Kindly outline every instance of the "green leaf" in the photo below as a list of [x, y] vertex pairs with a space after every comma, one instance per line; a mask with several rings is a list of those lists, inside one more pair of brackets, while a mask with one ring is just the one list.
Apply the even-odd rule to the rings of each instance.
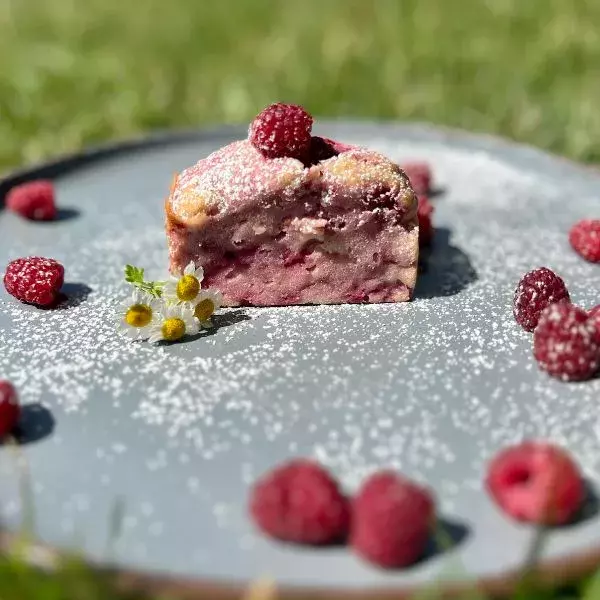
[[166, 282], [157, 281], [155, 282], [149, 282], [135, 283], [134, 285], [143, 291], [153, 296], [154, 297], [158, 298], [162, 296], [162, 289]]
[[125, 265], [125, 280], [130, 283], [138, 284], [142, 284], [144, 281], [144, 270], [134, 266], [130, 265]]

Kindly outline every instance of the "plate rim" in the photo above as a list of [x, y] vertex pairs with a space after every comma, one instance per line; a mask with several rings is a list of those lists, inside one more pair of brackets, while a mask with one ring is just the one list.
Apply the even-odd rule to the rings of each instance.
[[[11, 187], [35, 178], [59, 176], [71, 170], [97, 160], [127, 152], [209, 139], [239, 137], [247, 134], [247, 125], [231, 123], [195, 128], [186, 127], [180, 128], [150, 130], [135, 136], [110, 140], [103, 143], [87, 146], [79, 150], [57, 155], [43, 160], [10, 168], [4, 172], [0, 172], [0, 202], [3, 206], [5, 196]], [[423, 133], [435, 136], [469, 141], [483, 150], [494, 148], [501, 151], [513, 151], [529, 155], [536, 160], [559, 163], [564, 167], [577, 171], [581, 176], [590, 176], [596, 180], [600, 177], [600, 169], [595, 165], [583, 163], [562, 155], [552, 153], [541, 148], [506, 137], [485, 132], [464, 130], [457, 128], [424, 121], [387, 120], [339, 118], [315, 118], [315, 124], [318, 128], [337, 127], [357, 127], [361, 129], [380, 129], [387, 134]]]
[[[526, 575], [538, 584], [550, 587], [566, 584], [591, 573], [600, 564], [600, 546], [596, 548], [541, 562], [530, 569], [515, 569], [493, 576], [469, 579], [435, 579], [428, 583], [407, 585], [368, 586], [358, 588], [292, 585], [278, 586], [273, 579], [274, 590], [273, 595], [265, 595], [263, 600], [410, 600], [427, 590], [438, 594], [439, 599], [461, 598], [465, 594], [476, 590], [492, 598], [506, 597], [512, 593]], [[90, 560], [83, 557], [83, 563], [97, 573], [108, 577], [119, 590], [125, 592], [139, 592], [181, 600], [208, 598], [212, 600], [241, 600], [255, 596], [247, 595], [254, 585], [265, 579], [259, 577], [247, 584], [229, 583], [225, 579], [197, 578], [122, 567], [118, 565]], [[30, 564], [49, 572], [56, 568], [61, 558], [73, 557], [73, 553], [36, 541], [29, 541], [18, 534], [0, 530], [0, 551], [8, 554], [16, 552]], [[264, 596], [256, 596], [262, 600]]]
[[[225, 124], [194, 128], [168, 129], [154, 130], [132, 137], [110, 141], [13, 169], [0, 175], [0, 211], [4, 208], [4, 197], [13, 186], [35, 179], [59, 177], [88, 164], [124, 153], [206, 140], [225, 139], [246, 135], [247, 126], [240, 124]], [[315, 124], [318, 128], [339, 127], [353, 127], [367, 131], [377, 129], [386, 137], [423, 134], [427, 137], [467, 142], [483, 151], [515, 152], [541, 163], [559, 165], [583, 177], [589, 177], [591, 184], [600, 185], [600, 171], [596, 166], [578, 162], [574, 160], [516, 140], [483, 132], [473, 132], [426, 122], [412, 121], [341, 118], [337, 119], [316, 117]], [[495, 597], [508, 595], [518, 584], [524, 572], [521, 568], [486, 577], [465, 577], [458, 580], [445, 578], [434, 579], [431, 583], [354, 588], [290, 585], [276, 586], [276, 597], [282, 600], [404, 600], [431, 587], [439, 593], [441, 598], [454, 598], [476, 588]], [[242, 598], [248, 590], [248, 584], [228, 583], [225, 579], [181, 576], [158, 571], [134, 569], [113, 564], [96, 562], [84, 556], [80, 556], [88, 566], [111, 577], [120, 588], [167, 595], [184, 600], [207, 596], [215, 600], [232, 600]], [[600, 566], [600, 544], [586, 550], [539, 562], [532, 571], [539, 582], [545, 585], [557, 585], [572, 581], [588, 574]], [[57, 558], [69, 556], [69, 551], [33, 540], [27, 547], [25, 557], [31, 564], [48, 568]], [[23, 540], [18, 533], [0, 530], [0, 552], [23, 550]]]

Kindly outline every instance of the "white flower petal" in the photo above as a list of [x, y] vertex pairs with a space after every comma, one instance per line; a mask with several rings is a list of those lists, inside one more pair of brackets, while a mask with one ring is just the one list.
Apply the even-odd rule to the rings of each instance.
[[[179, 280], [175, 280], [167, 282], [163, 289], [163, 297], [167, 300], [172, 304], [181, 304], [182, 302], [178, 295], [178, 286]], [[195, 298], [187, 302], [195, 302]], [[195, 276], [193, 273], [188, 276]]]
[[[213, 307], [213, 313], [209, 317], [220, 308], [222, 304], [222, 296], [219, 291], [210, 289], [206, 289], [201, 291], [196, 300], [196, 306], [202, 302], [208, 300], [212, 303]], [[204, 324], [203, 327], [207, 327]]]
[[135, 290], [130, 300], [123, 304], [123, 308], [129, 309], [133, 304], [144, 304], [150, 307], [152, 311], [152, 319], [150, 324], [144, 327], [136, 328], [128, 325], [124, 319], [125, 314], [121, 312], [118, 324], [120, 329], [124, 330], [131, 339], [147, 339], [151, 344], [164, 340], [162, 328], [165, 321], [169, 319], [181, 319], [185, 326], [185, 335], [195, 335], [199, 330], [200, 324], [194, 314], [195, 303], [178, 303], [169, 304], [166, 297], [171, 289], [176, 291], [176, 282], [172, 281], [167, 283], [163, 291], [163, 296], [159, 298], [154, 297], [140, 290]]
[[123, 331], [127, 332], [128, 336], [135, 340], [145, 335], [144, 330], [148, 327], [139, 328], [128, 324], [125, 318], [129, 309], [136, 305], [144, 305], [149, 307], [152, 312], [153, 318], [159, 307], [159, 301], [149, 294], [135, 287], [130, 298], [120, 304], [120, 309], [118, 312], [118, 327]]
[[166, 319], [171, 317], [173, 313], [173, 310], [176, 309], [176, 306], [169, 305], [167, 304], [163, 304], [160, 309], [158, 316], [161, 321], [163, 321]]
[[195, 265], [193, 261], [191, 261], [185, 268], [183, 272], [183, 275], [194, 275], [195, 273]]
[[194, 318], [194, 312], [192, 308], [188, 305], [180, 304], [182, 305], [179, 305], [178, 317], [185, 321], [190, 320]]
[[188, 315], [183, 319], [185, 324], [186, 330], [186, 335], [194, 335], [198, 333], [199, 329], [199, 324], [197, 319], [192, 315], [191, 317]]
[[169, 301], [174, 302], [178, 302], [177, 289], [177, 281], [168, 281], [165, 285], [162, 291], [162, 298]]
[[139, 329], [133, 328], [134, 327], [129, 327], [127, 334], [132, 340], [136, 340], [140, 338], [140, 334]]
[[131, 306], [139, 303], [139, 292], [138, 288], [133, 288], [130, 296], [122, 301], [121, 305], [124, 307], [128, 308]]
[[197, 303], [205, 299], [210, 299], [214, 306], [215, 311], [221, 308], [223, 299], [220, 291], [208, 288], [204, 290], [203, 289], [196, 302]]
[[138, 337], [141, 339], [146, 339], [150, 336], [151, 326], [149, 325], [138, 329]]

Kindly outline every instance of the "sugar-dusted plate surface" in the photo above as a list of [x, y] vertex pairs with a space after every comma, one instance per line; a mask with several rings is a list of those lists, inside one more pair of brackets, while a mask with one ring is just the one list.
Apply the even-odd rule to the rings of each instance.
[[[600, 176], [533, 150], [499, 141], [412, 125], [321, 123], [320, 133], [377, 149], [397, 159], [415, 158], [430, 161], [436, 177], [436, 244], [414, 302], [400, 305], [310, 307], [222, 311], [216, 331], [180, 345], [161, 347], [127, 343], [116, 333], [114, 310], [127, 292], [121, 273], [126, 262], [146, 266], [152, 275], [163, 276], [167, 263], [162, 207], [173, 173], [228, 142], [244, 136], [243, 128], [169, 138], [55, 164], [45, 171], [55, 177], [64, 218], [53, 224], [29, 224], [5, 212], [0, 215], [0, 263], [28, 253], [52, 256], [65, 263], [70, 301], [62, 310], [42, 311], [21, 305], [0, 291], [0, 376], [15, 381], [27, 406], [23, 450], [29, 465], [39, 537], [54, 546], [83, 548], [92, 559], [114, 558], [119, 565], [194, 577], [243, 583], [267, 572], [281, 583], [326, 587], [402, 586], [442, 578], [487, 577], [517, 567], [526, 555], [533, 531], [514, 524], [497, 511], [481, 487], [486, 461], [499, 447], [526, 437], [547, 437], [571, 448], [593, 483], [600, 479], [600, 381], [570, 385], [551, 380], [537, 369], [531, 354], [531, 337], [516, 326], [511, 315], [512, 292], [522, 272], [544, 264], [565, 276], [575, 301], [589, 307], [599, 302], [600, 269], [579, 259], [568, 247], [566, 232], [573, 221], [599, 212]], [[298, 455], [315, 456], [333, 469], [350, 491], [376, 467], [393, 467], [435, 488], [446, 528], [456, 542], [452, 549], [431, 555], [409, 570], [388, 573], [362, 563], [343, 547], [320, 551], [282, 546], [256, 535], [245, 511], [248, 485], [260, 474], [286, 458]], [[583, 522], [552, 534], [544, 555], [549, 559], [598, 547], [600, 520], [592, 506]], [[14, 455], [7, 447], [0, 452], [1, 521], [16, 528], [22, 513]], [[111, 515], [117, 501], [124, 509], [121, 535], [109, 544]]]

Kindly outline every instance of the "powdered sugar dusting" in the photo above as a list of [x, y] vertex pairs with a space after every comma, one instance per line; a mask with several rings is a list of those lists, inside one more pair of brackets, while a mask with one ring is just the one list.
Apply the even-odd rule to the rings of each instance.
[[[66, 452], [78, 452], [92, 476], [87, 479], [76, 468], [68, 492], [54, 483], [66, 475], [41, 474], [40, 502], [52, 497], [68, 530], [82, 524], [81, 514], [104, 507], [122, 493], [130, 497], [130, 518], [117, 552], [122, 561], [146, 567], [160, 567], [178, 572], [241, 578], [252, 577], [261, 564], [269, 564], [282, 582], [359, 585], [390, 580], [424, 580], [445, 567], [443, 558], [430, 561], [409, 572], [385, 575], [367, 568], [342, 551], [323, 557], [286, 550], [258, 539], [245, 516], [245, 490], [257, 475], [289, 456], [310, 454], [331, 467], [350, 491], [369, 473], [382, 466], [396, 468], [435, 488], [443, 513], [472, 527], [470, 542], [461, 547], [462, 564], [472, 572], [493, 572], [512, 566], [528, 536], [496, 514], [480, 488], [484, 463], [497, 448], [525, 437], [547, 437], [570, 448], [591, 478], [600, 480], [599, 413], [600, 380], [570, 386], [553, 380], [538, 370], [532, 355], [532, 338], [513, 321], [511, 297], [522, 273], [545, 264], [565, 279], [574, 301], [588, 308], [598, 303], [599, 271], [569, 250], [566, 225], [592, 209], [595, 198], [581, 197], [576, 205], [566, 203], [569, 181], [543, 179], [505, 164], [484, 153], [474, 154], [432, 145], [422, 147], [380, 139], [371, 146], [397, 159], [424, 158], [432, 164], [436, 184], [444, 193], [433, 198], [438, 238], [413, 302], [399, 305], [348, 305], [222, 311], [217, 328], [183, 344], [159, 346], [129, 342], [119, 336], [114, 321], [119, 302], [128, 290], [122, 282], [122, 268], [127, 262], [146, 267], [150, 276], [162, 277], [168, 265], [161, 201], [172, 170], [162, 154], [151, 155], [161, 176], [151, 208], [143, 194], [111, 198], [105, 221], [101, 210], [89, 208], [98, 223], [92, 236], [77, 220], [64, 225], [68, 241], [13, 237], [0, 243], [3, 261], [25, 253], [51, 253], [66, 266], [66, 281], [85, 283], [92, 291], [77, 289], [71, 305], [56, 311], [38, 311], [0, 294], [0, 374], [16, 383], [25, 403], [43, 402], [57, 417], [57, 433], [37, 446], [68, 464]], [[562, 532], [554, 551], [575, 549], [597, 539], [597, 523], [576, 533]], [[106, 225], [121, 205], [140, 202], [140, 218], [133, 231]], [[481, 550], [487, 535], [500, 535], [508, 550], [491, 557]], [[65, 532], [42, 523], [52, 540], [64, 540]], [[88, 427], [74, 443], [69, 423]], [[317, 568], [322, 560], [330, 561], [331, 570]], [[0, 232], [12, 225], [0, 216]], [[176, 167], [192, 163], [187, 154]], [[205, 551], [208, 534], [215, 548]], [[7, 501], [5, 514], [15, 509]]]

